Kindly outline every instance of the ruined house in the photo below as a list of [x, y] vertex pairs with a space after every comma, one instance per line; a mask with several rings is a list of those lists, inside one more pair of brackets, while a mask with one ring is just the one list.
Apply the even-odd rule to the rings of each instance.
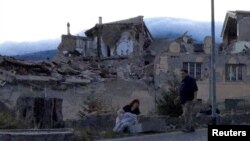
[[86, 31], [86, 37], [72, 35], [70, 32], [70, 23], [67, 24], [67, 34], [61, 36], [61, 42], [58, 48], [58, 52], [53, 60], [46, 60], [38, 62], [36, 61], [28, 61], [18, 60], [12, 57], [0, 56], [0, 82], [1, 86], [7, 83], [26, 82], [30, 84], [39, 83], [37, 84], [52, 82], [60, 85], [61, 83], [72, 84], [88, 84], [92, 82], [100, 82], [105, 81], [101, 78], [113, 77], [118, 77], [127, 79], [132, 78], [139, 79], [143, 77], [145, 71], [144, 70], [149, 68], [147, 65], [151, 62], [152, 64], [154, 58], [147, 49], [152, 40], [152, 37], [145, 24], [142, 16], [110, 23], [103, 24], [101, 20], [92, 28]]
[[238, 53], [247, 48], [250, 47], [250, 28], [249, 30], [250, 22], [250, 12], [248, 11], [230, 11], [228, 12], [227, 12], [222, 30], [221, 35], [221, 36], [223, 40], [224, 48], [225, 52], [232, 53]]
[[[231, 11], [227, 13], [222, 32], [223, 45], [216, 45], [216, 65], [217, 97], [218, 101], [222, 101], [226, 99], [244, 99], [245, 96], [249, 96], [250, 90], [249, 83], [250, 85], [250, 71], [249, 54], [247, 54], [249, 44], [250, 34], [249, 25], [250, 21], [249, 20], [250, 13], [241, 11]], [[154, 76], [155, 85], [160, 88], [166, 87], [168, 76], [174, 72], [178, 74], [181, 68], [184, 68], [188, 70], [190, 75], [196, 79], [199, 89], [198, 98], [202, 99], [206, 101], [209, 100], [209, 96], [210, 60], [210, 51], [212, 43], [211, 37], [205, 37], [203, 44], [195, 44], [188, 41], [188, 37], [183, 37], [183, 36], [167, 43], [165, 45], [155, 59]]]
[[131, 77], [136, 78], [143, 78], [143, 66], [148, 65], [153, 62], [154, 56], [153, 57], [148, 48], [153, 39], [143, 20], [143, 16], [140, 16], [132, 18], [123, 20], [109, 23], [102, 23], [102, 19], [103, 18], [99, 17], [99, 23], [90, 29], [85, 32], [86, 37], [75, 36], [70, 34], [69, 24], [67, 24], [68, 28], [68, 35], [62, 35], [62, 40], [58, 48], [59, 52], [55, 60], [58, 62], [77, 62], [76, 59], [81, 60], [88, 62], [92, 60], [91, 65], [95, 60], [101, 71], [101, 76], [106, 77], [111, 75], [115, 75], [121, 78], [125, 78], [127, 79]]
[[128, 19], [104, 24], [102, 23], [102, 19], [100, 16], [99, 24], [95, 25], [94, 27], [90, 29], [85, 32], [86, 36], [93, 39], [93, 40], [96, 44], [96, 45], [97, 50], [99, 45], [100, 54], [99, 55], [104, 57], [115, 56], [127, 56], [132, 54], [137, 55], [137, 56], [143, 52], [143, 50], [147, 48], [152, 40], [152, 37], [143, 20], [143, 16], [139, 16], [137, 17]]
[[142, 53], [148, 47], [152, 40], [152, 37], [143, 20], [143, 16], [139, 16], [137, 17], [128, 19], [109, 23], [102, 23], [102, 17], [99, 18], [99, 23], [94, 26], [94, 27], [90, 29], [85, 32], [86, 37], [71, 35], [70, 32], [70, 23], [67, 24], [68, 31], [67, 35], [62, 35], [60, 44], [58, 48], [59, 54], [68, 55], [78, 54], [84, 57], [97, 56], [101, 57], [120, 56], [127, 56], [132, 54], [137, 55]]

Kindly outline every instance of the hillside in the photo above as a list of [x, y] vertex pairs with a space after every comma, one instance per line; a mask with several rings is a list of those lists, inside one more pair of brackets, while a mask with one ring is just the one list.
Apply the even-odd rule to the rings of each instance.
[[[145, 19], [145, 22], [150, 32], [153, 36], [155, 38], [175, 38], [181, 35], [186, 32], [199, 42], [203, 42], [205, 36], [207, 36], [211, 35], [211, 22], [195, 21], [185, 19], [173, 18], [165, 17], [161, 17], [159, 18], [153, 18]], [[216, 22], [215, 25], [215, 36], [216, 42], [221, 42], [221, 38], [220, 35], [222, 29], [223, 23], [221, 22]]]
[[14, 56], [15, 58], [23, 60], [32, 60], [36, 61], [39, 60], [52, 59], [55, 55], [57, 52], [57, 50], [48, 50], [46, 51], [42, 51], [34, 53], [32, 53], [21, 55]]
[[[211, 35], [210, 22], [207, 22], [195, 21], [183, 19], [164, 17], [160, 17], [158, 18], [145, 18], [145, 22], [148, 28], [152, 35], [155, 39], [164, 38], [175, 38], [181, 35], [186, 32], [187, 32], [187, 34], [192, 36], [197, 42], [203, 42], [204, 37], [210, 35]], [[55, 54], [55, 50], [56, 50], [60, 42], [60, 39], [52, 39], [50, 40], [46, 40], [30, 42], [23, 42], [19, 43], [13, 42], [9, 42], [1, 43], [0, 46], [0, 55], [16, 56], [17, 58], [24, 59], [43, 59], [50, 58]], [[220, 34], [222, 27], [223, 22], [216, 22], [216, 43], [221, 42]], [[79, 32], [79, 35], [84, 35], [84, 30]], [[59, 34], [58, 37], [60, 36]]]

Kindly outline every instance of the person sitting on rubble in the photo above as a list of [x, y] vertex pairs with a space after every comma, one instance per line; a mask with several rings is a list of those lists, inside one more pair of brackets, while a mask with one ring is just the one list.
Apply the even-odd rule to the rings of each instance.
[[[115, 132], [127, 132], [125, 131], [134, 132], [139, 132], [140, 125], [138, 121], [138, 115], [140, 115], [140, 112], [139, 107], [140, 103], [138, 99], [134, 99], [134, 100], [130, 102], [131, 103], [125, 106], [117, 112], [118, 115], [116, 119], [116, 124], [113, 130]], [[131, 131], [132, 130], [134, 131]]]

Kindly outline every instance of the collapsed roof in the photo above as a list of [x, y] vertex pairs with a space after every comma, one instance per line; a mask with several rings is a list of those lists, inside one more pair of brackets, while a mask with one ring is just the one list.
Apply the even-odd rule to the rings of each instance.
[[228, 11], [226, 15], [222, 30], [221, 35], [222, 39], [223, 37], [223, 42], [226, 44], [230, 44], [232, 41], [237, 40], [250, 40], [250, 36], [249, 38], [250, 32], [249, 26], [250, 16], [250, 11]]
[[113, 22], [102, 24], [97, 24], [92, 28], [88, 30], [85, 32], [86, 36], [91, 37], [97, 36], [98, 35], [102, 36], [102, 40], [109, 46], [111, 47], [115, 45], [115, 44], [120, 38], [121, 34], [124, 30], [128, 30], [131, 29], [136, 31], [136, 33], [142, 32], [147, 38], [152, 39], [152, 35], [150, 33], [143, 20], [143, 16], [139, 16], [137, 17], [136, 17], [124, 20]]

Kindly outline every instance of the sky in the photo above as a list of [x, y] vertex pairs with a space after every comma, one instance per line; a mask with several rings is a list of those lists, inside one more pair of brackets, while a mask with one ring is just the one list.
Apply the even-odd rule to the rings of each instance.
[[[141, 15], [145, 18], [162, 17], [171, 17], [188, 19], [196, 21], [210, 21], [211, 17], [211, 10], [210, 4], [211, 0], [0, 0], [0, 43], [8, 41], [18, 42], [29, 41], [34, 41], [50, 39], [60, 38], [61, 34], [66, 34], [67, 30], [66, 26], [67, 22], [70, 22], [72, 34], [76, 34], [83, 30], [93, 27], [98, 21], [99, 16], [103, 16], [103, 23], [124, 19]], [[215, 0], [215, 21], [224, 21], [225, 15], [228, 10], [250, 10], [250, 0]]]

